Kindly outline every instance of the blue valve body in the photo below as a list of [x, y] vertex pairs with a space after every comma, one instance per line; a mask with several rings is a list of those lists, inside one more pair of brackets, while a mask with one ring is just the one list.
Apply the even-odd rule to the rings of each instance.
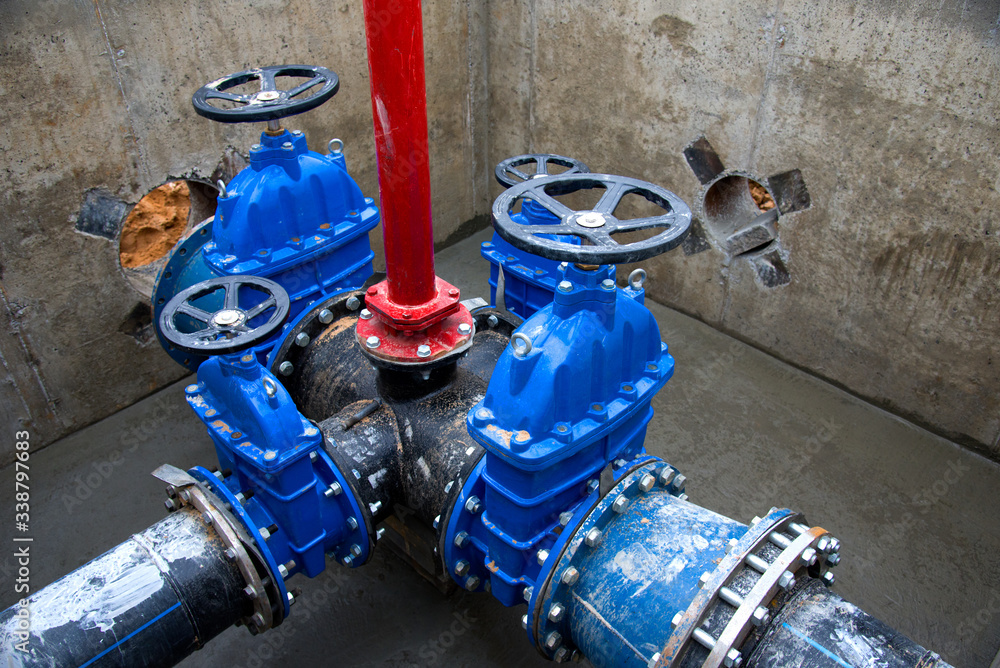
[[[300, 571], [313, 578], [324, 570], [326, 553], [354, 567], [366, 561], [369, 550], [369, 537], [361, 508], [342, 473], [324, 451], [321, 430], [299, 413], [286, 389], [247, 352], [210, 358], [199, 367], [198, 383], [186, 389], [187, 401], [207, 427], [214, 444], [221, 469], [232, 471], [220, 484], [211, 485], [245, 512], [239, 514], [251, 536], [258, 538], [258, 545], [273, 558], [273, 566], [288, 564], [289, 575]], [[336, 494], [327, 491], [332, 487], [339, 490]], [[241, 492], [246, 501], [235, 498]]]
[[524, 586], [530, 585], [538, 571], [536, 553], [552, 542], [560, 514], [577, 506], [591, 491], [587, 482], [597, 479], [608, 463], [620, 459], [631, 460], [642, 453], [646, 427], [652, 416], [651, 399], [672, 375], [674, 362], [659, 337], [659, 329], [652, 314], [643, 306], [643, 290], [619, 289], [614, 285], [614, 268], [606, 266], [591, 272], [568, 265], [560, 268], [554, 302], [525, 321], [517, 331], [531, 341], [531, 351], [509, 346], [495, 368], [486, 396], [469, 412], [468, 429], [473, 438], [487, 450], [482, 476], [485, 487], [485, 509], [481, 521], [489, 531], [487, 559], [493, 594], [508, 606], [520, 601]]
[[[286, 130], [277, 135], [261, 134], [260, 142], [250, 149], [250, 165], [233, 178], [218, 198], [215, 218], [175, 247], [157, 281], [153, 297], [155, 323], [161, 308], [174, 294], [201, 281], [224, 275], [253, 275], [273, 279], [285, 289], [291, 301], [290, 316], [292, 320], [316, 300], [361, 286], [373, 273], [373, 257], [367, 233], [377, 225], [380, 216], [372, 198], [366, 198], [348, 172], [342, 151], [325, 155], [309, 150], [303, 133]], [[201, 360], [171, 348], [160, 339], [173, 359], [194, 369]], [[261, 362], [281, 336], [280, 332], [254, 349]]]

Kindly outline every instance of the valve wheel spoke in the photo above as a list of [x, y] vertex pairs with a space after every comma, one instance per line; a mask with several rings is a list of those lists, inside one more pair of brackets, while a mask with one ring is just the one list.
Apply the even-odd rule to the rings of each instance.
[[621, 220], [616, 224], [617, 232], [628, 232], [637, 231], [645, 229], [664, 228], [668, 228], [674, 225], [677, 220], [677, 216], [672, 212], [660, 216]]
[[[533, 153], [515, 156], [502, 161], [495, 167], [495, 175], [499, 183], [505, 187], [510, 187], [535, 178], [552, 175], [549, 170], [551, 165], [558, 165], [567, 169], [562, 174], [590, 173], [588, 166], [576, 159], [554, 154]], [[518, 168], [532, 162], [535, 162], [534, 175]]]
[[274, 297], [270, 296], [263, 302], [246, 311], [245, 318], [245, 322], [249, 322], [270, 308], [274, 307], [277, 303]]
[[538, 190], [531, 193], [530, 198], [535, 201], [551, 213], [561, 218], [565, 218], [575, 212], [565, 205], [541, 190]]
[[179, 305], [177, 311], [179, 313], [185, 315], [205, 324], [209, 323], [211, 318], [211, 314], [199, 308], [194, 306], [187, 302], [186, 302]]

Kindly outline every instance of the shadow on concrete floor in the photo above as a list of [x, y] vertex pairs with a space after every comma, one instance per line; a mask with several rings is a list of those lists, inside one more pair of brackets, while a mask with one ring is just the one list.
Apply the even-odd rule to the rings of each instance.
[[[840, 538], [843, 546], [835, 591], [959, 666], [990, 666], [1000, 643], [1000, 467], [670, 309], [650, 303], [677, 364], [675, 376], [654, 402], [656, 413], [648, 431], [647, 450], [679, 467], [688, 477], [690, 500], [744, 522], [777, 506], [793, 507]], [[232, 628], [181, 664], [188, 667], [328, 666], [549, 666], [529, 647], [520, 630], [521, 608], [506, 609], [487, 596], [460, 592], [446, 598], [393, 555], [379, 550], [370, 565], [350, 573], [336, 565], [315, 580], [296, 578], [303, 593], [289, 620], [277, 630], [253, 638], [242, 628]], [[31, 455], [33, 555], [31, 586], [38, 589], [163, 517], [163, 487], [148, 474], [164, 461], [184, 468], [215, 463], [211, 441], [182, 396], [186, 380]], [[485, 231], [438, 254], [437, 272], [463, 289], [463, 297], [488, 296], [486, 263], [477, 252]], [[0, 556], [0, 607], [15, 602], [13, 558]], [[13, 469], [0, 472], [2, 489], [13, 490]], [[4, 522], [0, 537], [10, 546], [12, 523]]]

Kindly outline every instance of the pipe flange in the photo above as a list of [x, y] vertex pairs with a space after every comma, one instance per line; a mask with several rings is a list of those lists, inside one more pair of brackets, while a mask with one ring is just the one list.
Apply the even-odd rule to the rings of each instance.
[[[291, 383], [287, 379], [295, 379], [301, 366], [301, 360], [310, 343], [318, 338], [333, 326], [341, 327], [340, 319], [351, 317], [357, 318], [364, 307], [364, 289], [341, 292], [313, 305], [289, 324], [281, 340], [277, 343], [268, 359], [269, 370], [287, 386]], [[346, 326], [353, 326], [353, 320]]]
[[[262, 578], [249, 552], [253, 550], [250, 540], [229, 513], [219, 507], [194, 477], [170, 465], [162, 465], [154, 471], [153, 475], [169, 485], [168, 492], [173, 494], [175, 510], [188, 505], [200, 512], [204, 520], [211, 525], [226, 547], [225, 554], [228, 559], [236, 563], [247, 587], [244, 591], [252, 600], [254, 613], [242, 621], [254, 635], [281, 624], [283, 617], [280, 613], [284, 606], [272, 606], [273, 590], [270, 594], [263, 578], [268, 578], [287, 599], [287, 593], [283, 591], [273, 574], [267, 574]], [[257, 563], [264, 563], [258, 554]]]
[[482, 521], [483, 507], [486, 491], [486, 484], [482, 474], [486, 464], [485, 451], [481, 451], [480, 456], [458, 480], [449, 482], [445, 489], [449, 495], [446, 507], [451, 509], [444, 515], [436, 518], [434, 527], [439, 535], [438, 549], [445, 572], [456, 582], [468, 591], [489, 590], [490, 573], [486, 566], [485, 556], [489, 554], [488, 535]]
[[[704, 573], [699, 583], [700, 589], [685, 612], [677, 614], [671, 624], [674, 630], [664, 650], [653, 657], [650, 665], [664, 668], [680, 665], [689, 651], [699, 645], [709, 652], [703, 664], [703, 668], [739, 668], [745, 659], [739, 650], [751, 632], [767, 623], [772, 615], [770, 607], [782, 591], [789, 591], [797, 584], [797, 574], [803, 571], [832, 585], [828, 568], [839, 561], [839, 554], [833, 559], [838, 543], [824, 528], [806, 526], [802, 516], [791, 511], [774, 509], [764, 518], [755, 518], [746, 534], [740, 539], [731, 541], [725, 556], [714, 571]], [[732, 610], [728, 620], [718, 637], [703, 625], [720, 605]], [[741, 596], [728, 587], [743, 573], [759, 574], [747, 595]], [[770, 544], [782, 551], [772, 558], [767, 557], [762, 548]]]
[[573, 642], [567, 611], [571, 590], [581, 576], [576, 564], [593, 550], [600, 549], [601, 536], [607, 527], [638, 496], [656, 491], [664, 492], [681, 499], [688, 498], [684, 491], [685, 477], [669, 464], [648, 454], [621, 467], [616, 482], [603, 496], [599, 487], [594, 490], [591, 497], [597, 497], [585, 513], [577, 513], [580, 519], [568, 525], [560, 538], [552, 548], [550, 556], [538, 578], [541, 583], [531, 595], [528, 619], [533, 621], [526, 628], [530, 640], [542, 655], [559, 663], [580, 655]]

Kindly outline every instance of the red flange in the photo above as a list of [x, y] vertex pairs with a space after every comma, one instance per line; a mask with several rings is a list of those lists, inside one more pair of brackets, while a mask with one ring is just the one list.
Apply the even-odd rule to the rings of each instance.
[[392, 300], [389, 294], [388, 282], [384, 281], [368, 288], [365, 299], [367, 307], [389, 326], [395, 329], [413, 333], [426, 328], [460, 310], [460, 290], [438, 277], [434, 275], [434, 293], [430, 301], [416, 305], [401, 304]]
[[371, 356], [394, 363], [413, 364], [432, 362], [459, 351], [471, 343], [475, 327], [472, 315], [466, 308], [460, 307], [451, 314], [420, 330], [402, 330], [393, 328], [371, 311], [363, 311], [356, 328], [359, 345]]

